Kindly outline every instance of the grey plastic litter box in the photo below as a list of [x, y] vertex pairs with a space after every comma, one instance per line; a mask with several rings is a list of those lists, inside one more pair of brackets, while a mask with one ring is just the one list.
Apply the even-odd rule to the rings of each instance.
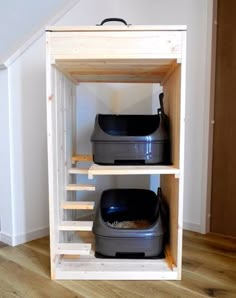
[[168, 118], [164, 112], [163, 103], [162, 104], [163, 94], [160, 99], [161, 107], [156, 115], [124, 115], [102, 114], [97, 114], [95, 120], [94, 129], [91, 138], [93, 159], [94, 163], [106, 165], [118, 164], [129, 165], [136, 164], [140, 165], [145, 164], [170, 164], [170, 151], [169, 128]]
[[[164, 204], [163, 206], [160, 199], [152, 190], [138, 189], [110, 189], [103, 192], [98, 206], [97, 207], [93, 228], [93, 232], [95, 236], [95, 251], [98, 256], [123, 258], [130, 257], [138, 258], [151, 257], [156, 257], [162, 254], [164, 246], [165, 240], [167, 237], [168, 223], [167, 212], [163, 212]], [[117, 223], [128, 222], [140, 222], [138, 221], [145, 222], [145, 225], [137, 228], [117, 227]]]

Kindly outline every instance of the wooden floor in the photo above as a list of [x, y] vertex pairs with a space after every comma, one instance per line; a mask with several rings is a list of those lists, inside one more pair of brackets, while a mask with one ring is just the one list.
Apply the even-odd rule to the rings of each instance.
[[0, 298], [22, 297], [26, 298], [49, 297], [51, 298], [56, 297], [62, 298], [73, 297], [110, 298], [117, 297], [127, 298], [132, 297], [178, 297], [182, 298], [186, 297], [190, 298], [197, 297], [236, 297], [236, 241], [234, 240], [212, 235], [202, 235], [190, 232], [184, 232], [183, 267], [183, 281], [51, 281], [49, 275], [49, 244], [48, 238], [44, 238], [30, 242], [26, 244], [15, 247], [6, 246], [0, 248]]

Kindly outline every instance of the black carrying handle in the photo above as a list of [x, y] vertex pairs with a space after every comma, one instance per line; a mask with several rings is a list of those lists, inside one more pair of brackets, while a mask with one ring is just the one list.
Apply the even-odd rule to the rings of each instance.
[[159, 98], [160, 108], [158, 109], [158, 113], [160, 113], [160, 111], [162, 115], [165, 115], [164, 108], [163, 99], [164, 97], [164, 93], [163, 92], [159, 94]]
[[115, 18], [107, 18], [103, 20], [100, 24], [97, 24], [97, 26], [101, 26], [106, 23], [109, 22], [118, 21], [116, 22], [121, 22], [125, 25], [128, 26], [127, 22], [123, 19], [121, 18], [117, 18], [113, 17]]
[[165, 114], [164, 109], [164, 103], [163, 102], [164, 94], [162, 93], [159, 94], [159, 98], [161, 113], [164, 115]]

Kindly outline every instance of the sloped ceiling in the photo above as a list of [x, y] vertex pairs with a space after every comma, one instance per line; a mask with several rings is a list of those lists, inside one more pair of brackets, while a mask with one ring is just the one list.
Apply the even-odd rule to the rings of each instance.
[[43, 0], [39, 1], [25, 0], [10, 0], [6, 1], [0, 0], [0, 64], [2, 63], [12, 54], [28, 39], [43, 26], [62, 9], [71, 2], [76, 2], [71, 0]]

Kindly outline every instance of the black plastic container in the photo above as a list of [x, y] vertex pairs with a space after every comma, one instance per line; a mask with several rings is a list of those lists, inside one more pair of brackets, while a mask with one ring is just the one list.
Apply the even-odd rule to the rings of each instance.
[[93, 157], [94, 162], [98, 164], [122, 164], [126, 165], [139, 164], [169, 164], [169, 135], [161, 113], [154, 115], [120, 115], [98, 114], [96, 117], [93, 133], [91, 137]]
[[[96, 212], [93, 228], [93, 232], [95, 236], [95, 253], [108, 257], [156, 257], [162, 254], [165, 240], [167, 225], [162, 217], [162, 204], [160, 199], [153, 191], [142, 189], [110, 189], [103, 192], [98, 206]], [[124, 227], [118, 226], [123, 223], [131, 223], [132, 227], [129, 225]]]
[[131, 165], [136, 164], [140, 165], [145, 164], [170, 164], [170, 151], [169, 128], [169, 121], [167, 116], [164, 111], [163, 100], [164, 96], [162, 92], [159, 96], [160, 106], [156, 115], [124, 115], [102, 114], [97, 114], [95, 120], [94, 129], [91, 138], [92, 145], [93, 161], [98, 164], [116, 164]]

